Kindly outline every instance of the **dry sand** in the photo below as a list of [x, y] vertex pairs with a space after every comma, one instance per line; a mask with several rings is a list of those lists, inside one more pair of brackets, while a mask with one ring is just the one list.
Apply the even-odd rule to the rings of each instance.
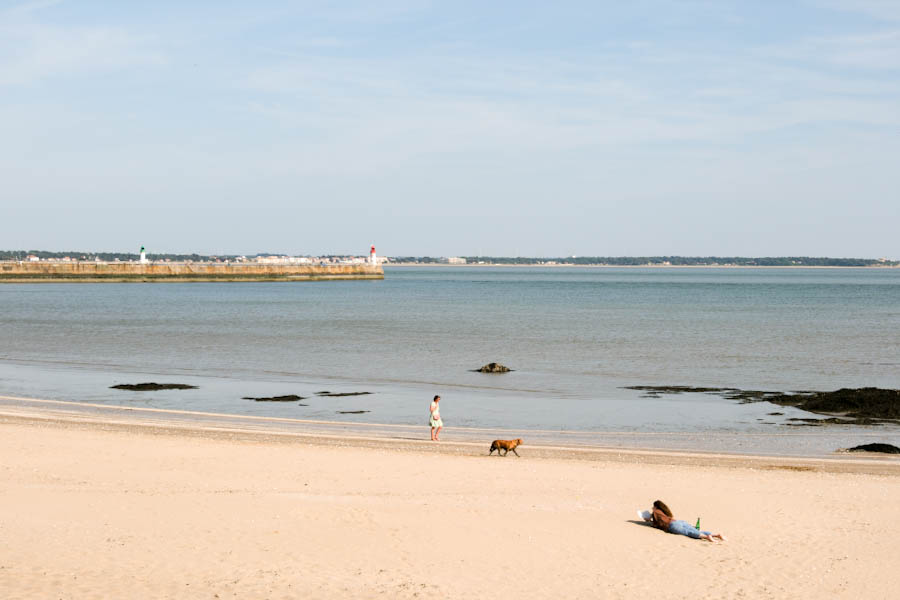
[[[45, 416], [0, 414], [0, 598], [483, 598], [501, 594], [522, 598], [896, 598], [900, 589], [900, 460], [855, 457], [832, 460], [739, 458], [652, 452], [592, 451], [520, 447], [521, 458], [487, 456], [488, 445], [445, 443], [420, 442], [255, 433]], [[661, 532], [636, 522], [635, 510], [647, 508], [656, 497], [665, 500], [678, 516], [729, 536], [728, 543], [712, 544]]]

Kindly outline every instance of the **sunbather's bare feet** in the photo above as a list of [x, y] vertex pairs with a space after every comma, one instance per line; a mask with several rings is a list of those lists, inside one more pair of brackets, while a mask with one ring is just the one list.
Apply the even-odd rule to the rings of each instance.
[[720, 534], [714, 534], [713, 537], [715, 537], [724, 542], [728, 540], [726, 538], [724, 535]]

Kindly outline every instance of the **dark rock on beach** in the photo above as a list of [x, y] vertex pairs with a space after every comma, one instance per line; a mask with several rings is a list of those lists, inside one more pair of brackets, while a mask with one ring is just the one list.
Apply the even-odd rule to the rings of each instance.
[[180, 390], [187, 389], [197, 389], [197, 386], [184, 384], [166, 383], [152, 383], [126, 384], [112, 385], [110, 389], [118, 389], [136, 391], [147, 391], [170, 390], [176, 389]]
[[832, 392], [808, 392], [791, 395], [784, 394], [768, 401], [783, 405], [795, 406], [809, 412], [831, 414], [839, 414], [858, 419], [900, 420], [900, 390], [894, 390], [875, 388], [869, 388], [849, 389], [845, 388]]
[[847, 449], [850, 452], [872, 452], [894, 454], [900, 454], [900, 448], [891, 444], [881, 443], [869, 443], [871, 444], [866, 444]]
[[709, 393], [719, 395], [725, 399], [734, 400], [744, 403], [766, 401], [782, 406], [792, 406], [808, 412], [835, 416], [828, 419], [793, 419], [797, 421], [804, 421], [802, 425], [845, 424], [872, 425], [882, 421], [900, 421], [900, 390], [875, 388], [841, 389], [830, 392], [804, 391], [778, 392], [751, 390], [742, 390], [734, 388], [712, 388], [681, 386], [629, 386], [625, 388], [641, 391], [648, 397], [658, 397], [662, 394], [701, 393]]
[[371, 392], [356, 392], [338, 393], [334, 393], [326, 391], [316, 392], [316, 396], [333, 397], [342, 397], [351, 396], [368, 395], [373, 393]]
[[478, 369], [474, 369], [473, 372], [490, 373], [505, 373], [513, 370], [499, 363], [492, 362], [485, 365]]
[[244, 397], [241, 399], [249, 400], [253, 400], [259, 402], [265, 401], [272, 402], [289, 402], [298, 401], [306, 398], [301, 396], [295, 395], [282, 395], [284, 396], [262, 397]]
[[367, 413], [372, 411], [364, 410], [354, 410], [352, 411], [336, 411], [338, 415], [339, 414], [362, 414]]

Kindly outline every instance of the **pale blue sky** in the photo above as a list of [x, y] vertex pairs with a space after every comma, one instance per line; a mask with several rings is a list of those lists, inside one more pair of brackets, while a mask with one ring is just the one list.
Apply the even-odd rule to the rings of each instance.
[[892, 0], [545, 2], [433, 2], [406, 0], [375, 2], [84, 2], [77, 1], [0, 2], [0, 248], [131, 250], [145, 244], [151, 251], [230, 253], [364, 253], [371, 242], [387, 255], [826, 255], [900, 258], [900, 2]]

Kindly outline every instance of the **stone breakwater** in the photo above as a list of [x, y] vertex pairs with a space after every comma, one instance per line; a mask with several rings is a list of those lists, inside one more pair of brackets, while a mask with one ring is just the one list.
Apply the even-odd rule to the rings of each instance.
[[309, 265], [234, 263], [101, 263], [84, 262], [60, 263], [46, 262], [32, 263], [11, 261], [0, 263], [0, 282], [128, 282], [185, 281], [287, 281], [384, 279], [383, 267], [367, 264], [337, 265]]

